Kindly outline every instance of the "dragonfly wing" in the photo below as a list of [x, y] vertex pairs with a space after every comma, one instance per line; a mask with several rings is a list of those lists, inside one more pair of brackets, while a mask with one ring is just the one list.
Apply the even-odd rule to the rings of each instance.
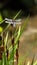
[[13, 26], [15, 27], [16, 25], [14, 22]]
[[21, 24], [21, 22], [17, 22], [14, 24]]
[[21, 21], [21, 19], [17, 19], [19, 20], [14, 20], [17, 22]]

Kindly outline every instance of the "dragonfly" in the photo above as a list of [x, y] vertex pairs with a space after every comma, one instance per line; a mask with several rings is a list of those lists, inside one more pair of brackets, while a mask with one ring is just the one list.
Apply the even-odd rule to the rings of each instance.
[[13, 24], [13, 28], [14, 27], [18, 24], [21, 24], [21, 19], [14, 20], [6, 18], [5, 19], [5, 23]]

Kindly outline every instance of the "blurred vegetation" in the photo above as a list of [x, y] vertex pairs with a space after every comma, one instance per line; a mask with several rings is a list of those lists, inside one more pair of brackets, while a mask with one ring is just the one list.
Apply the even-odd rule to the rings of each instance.
[[[4, 49], [4, 51], [2, 55], [2, 60], [0, 62], [1, 65], [12, 65], [14, 61], [13, 57], [14, 58], [14, 54], [15, 54], [17, 48], [18, 41], [21, 35], [21, 36], [27, 25], [28, 24], [28, 19], [29, 19], [29, 17], [26, 18], [26, 21], [24, 23], [22, 27], [19, 27], [19, 29], [18, 29], [18, 33], [16, 37], [14, 36], [15, 37], [15, 40], [14, 40], [14, 47], [12, 47], [12, 45], [11, 45], [11, 49], [9, 48], [8, 50], [10, 49], [11, 50], [12, 50], [10, 54], [10, 58], [8, 60], [6, 56], [6, 50]], [[4, 45], [5, 46], [4, 48], [6, 47], [7, 44], [8, 44], [7, 41], [6, 41], [7, 39], [5, 40]], [[18, 13], [21, 12], [19, 11]], [[16, 17], [13, 18], [15, 19]], [[14, 34], [16, 34], [16, 32]], [[5, 45], [6, 42], [6, 45]], [[14, 48], [14, 49], [13, 48]]]

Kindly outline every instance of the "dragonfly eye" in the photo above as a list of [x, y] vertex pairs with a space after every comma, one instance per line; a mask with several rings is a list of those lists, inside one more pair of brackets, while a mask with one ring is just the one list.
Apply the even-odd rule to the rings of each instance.
[[13, 24], [10, 25], [13, 26]]

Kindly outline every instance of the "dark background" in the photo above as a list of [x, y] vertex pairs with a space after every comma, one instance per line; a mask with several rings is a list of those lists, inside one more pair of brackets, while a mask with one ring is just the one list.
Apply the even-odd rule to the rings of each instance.
[[[0, 0], [0, 10], [5, 9], [3, 8], [13, 9], [17, 10], [15, 9], [21, 9], [21, 8], [25, 10], [27, 8], [32, 8], [32, 7], [37, 5], [37, 0]], [[35, 3], [35, 1], [36, 1], [36, 2]]]
[[[29, 15], [37, 14], [37, 0], [0, 0], [0, 13], [1, 11], [3, 16], [3, 12], [7, 13], [3, 10], [8, 10], [9, 13], [9, 10], [11, 14], [12, 11], [16, 11], [22, 9], [25, 14], [26, 15], [31, 14]], [[5, 13], [5, 15], [6, 15], [6, 14]]]

